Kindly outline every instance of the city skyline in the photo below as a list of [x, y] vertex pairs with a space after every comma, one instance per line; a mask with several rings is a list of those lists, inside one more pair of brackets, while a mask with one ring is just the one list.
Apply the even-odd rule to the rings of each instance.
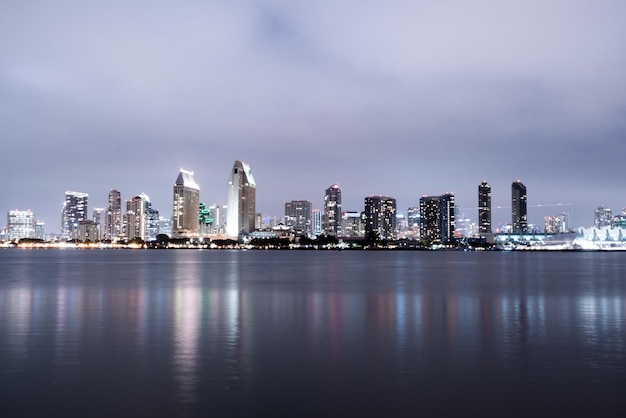
[[323, 209], [323, 191], [329, 184], [340, 184], [343, 211], [361, 210], [364, 197], [381, 194], [395, 198], [399, 214], [419, 205], [420, 196], [453, 193], [462, 215], [477, 221], [476, 185], [486, 179], [492, 189], [492, 227], [510, 223], [510, 184], [519, 177], [528, 188], [528, 224], [542, 225], [544, 217], [568, 211], [572, 227], [593, 225], [595, 209], [603, 204], [617, 214], [626, 204], [617, 170], [626, 151], [626, 81], [625, 26], [626, 4], [620, 0], [567, 2], [421, 2], [388, 1], [383, 4], [348, 1], [299, 4], [278, 0], [253, 2], [158, 4], [141, 0], [79, 3], [61, 0], [48, 7], [28, 0], [4, 3], [0, 17], [0, 144], [2, 188], [0, 210], [32, 210], [49, 231], [57, 232], [64, 191], [73, 190], [89, 193], [89, 208], [106, 207], [109, 189], [120, 190], [123, 201], [145, 192], [164, 217], [171, 216], [171, 177], [181, 166], [194, 170], [204, 204], [226, 204], [225, 174], [237, 158], [252, 165], [257, 183], [256, 212], [280, 218], [288, 200], [310, 200], [314, 209]]

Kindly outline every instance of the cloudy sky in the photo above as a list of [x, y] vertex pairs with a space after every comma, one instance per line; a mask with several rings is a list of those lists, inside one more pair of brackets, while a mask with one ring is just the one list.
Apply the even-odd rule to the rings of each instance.
[[[171, 216], [172, 185], [181, 167], [193, 171], [201, 189], [201, 202], [225, 204], [228, 173], [237, 158], [250, 164], [257, 183], [257, 210], [265, 215], [282, 216], [285, 200], [308, 199], [320, 208], [325, 188], [337, 182], [343, 190], [343, 210], [362, 210], [364, 197], [374, 194], [396, 197], [400, 213], [419, 203], [420, 196], [453, 192], [466, 215], [476, 220], [477, 186], [485, 178], [492, 186], [493, 206], [510, 206], [511, 182], [519, 178], [528, 187], [529, 222], [543, 223], [543, 216], [569, 210], [574, 226], [592, 224], [594, 208], [604, 203], [618, 213], [626, 204], [623, 171], [626, 155], [626, 6], [624, 0], [422, 1], [322, 0], [307, 2], [289, 0], [223, 1], [96, 0], [0, 1], [0, 210], [32, 209], [50, 232], [60, 230], [60, 213], [65, 190], [88, 192], [90, 208], [105, 205], [109, 188], [119, 189], [124, 200], [145, 191], [164, 216]], [[494, 223], [510, 222], [510, 208], [494, 209]]]

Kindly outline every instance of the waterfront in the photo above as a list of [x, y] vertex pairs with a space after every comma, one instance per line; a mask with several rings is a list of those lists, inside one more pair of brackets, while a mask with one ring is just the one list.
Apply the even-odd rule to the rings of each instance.
[[57, 250], [0, 250], [0, 415], [5, 416], [371, 416], [466, 415], [471, 412], [504, 415], [572, 415], [621, 416], [626, 404], [626, 264], [625, 253], [519, 252], [225, 251]]

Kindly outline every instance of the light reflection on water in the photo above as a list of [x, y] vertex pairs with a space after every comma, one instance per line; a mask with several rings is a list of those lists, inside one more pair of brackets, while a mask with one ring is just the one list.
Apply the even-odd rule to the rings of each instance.
[[[2, 408], [26, 416], [51, 408], [68, 412], [62, 398], [77, 399], [77, 409], [101, 415], [145, 413], [157, 416], [196, 415], [209, 410], [216, 416], [279, 412], [302, 416], [333, 415], [352, 410], [371, 417], [382, 411], [408, 415], [415, 408], [443, 408], [450, 413], [472, 407], [488, 411], [499, 405], [494, 396], [525, 413], [535, 404], [558, 410], [566, 399], [577, 409], [625, 406], [619, 391], [626, 388], [625, 272], [622, 254], [584, 253], [528, 253], [310, 252], [1, 250], [2, 274], [0, 285], [0, 384], [8, 400]], [[25, 401], [35, 395], [43, 400], [32, 406]]]

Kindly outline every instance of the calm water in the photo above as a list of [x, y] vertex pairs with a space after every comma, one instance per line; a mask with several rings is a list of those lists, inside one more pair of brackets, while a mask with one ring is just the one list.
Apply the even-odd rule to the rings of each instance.
[[427, 416], [487, 414], [505, 416], [624, 416], [626, 405], [626, 253], [530, 253], [263, 251], [19, 250], [0, 250], [0, 417], [75, 416], [288, 416]]

